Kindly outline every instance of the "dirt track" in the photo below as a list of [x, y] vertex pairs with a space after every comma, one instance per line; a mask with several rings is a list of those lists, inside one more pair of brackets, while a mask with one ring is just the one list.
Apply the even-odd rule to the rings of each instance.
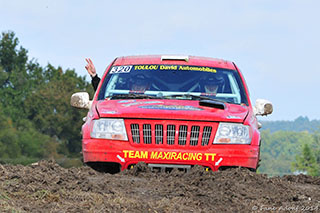
[[320, 213], [320, 178], [313, 178], [305, 175], [268, 178], [266, 175], [256, 174], [243, 169], [235, 169], [217, 172], [206, 172], [200, 167], [196, 166], [186, 173], [175, 170], [169, 174], [152, 172], [143, 164], [139, 164], [133, 169], [125, 171], [115, 175], [99, 173], [88, 167], [65, 169], [51, 161], [41, 161], [36, 166], [24, 166], [0, 165], [0, 212], [275, 212], [308, 212], [307, 209]]

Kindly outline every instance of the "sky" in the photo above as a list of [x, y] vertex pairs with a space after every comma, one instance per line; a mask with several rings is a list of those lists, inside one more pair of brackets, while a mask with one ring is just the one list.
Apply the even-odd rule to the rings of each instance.
[[320, 46], [320, 1], [314, 0], [225, 0], [103, 0], [0, 0], [0, 32], [13, 31], [23, 47], [27, 49], [29, 58], [37, 61], [40, 65], [45, 66], [49, 63], [55, 66], [60, 66], [64, 69], [74, 69], [79, 76], [86, 76], [87, 81], [91, 80], [85, 69], [85, 58], [90, 57], [96, 66], [98, 75], [102, 75], [107, 67], [115, 57], [130, 55], [159, 54], [172, 54], [202, 56], [224, 59], [235, 62], [242, 72], [249, 88], [251, 101], [254, 106], [256, 98], [267, 99], [273, 103], [274, 112], [269, 116], [259, 117], [260, 120], [293, 120], [300, 116], [306, 116], [311, 120], [320, 118], [320, 71], [318, 63]]

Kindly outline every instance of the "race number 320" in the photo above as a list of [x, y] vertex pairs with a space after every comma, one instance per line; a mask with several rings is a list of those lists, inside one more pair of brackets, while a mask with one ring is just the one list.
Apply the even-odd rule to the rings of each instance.
[[132, 65], [130, 66], [116, 66], [112, 67], [111, 72], [110, 70], [110, 74], [119, 73], [129, 73], [131, 71], [132, 67]]

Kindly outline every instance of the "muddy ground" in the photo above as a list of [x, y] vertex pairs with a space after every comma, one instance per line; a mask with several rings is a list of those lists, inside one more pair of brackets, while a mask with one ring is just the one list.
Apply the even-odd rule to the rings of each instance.
[[86, 166], [67, 169], [61, 167], [53, 161], [41, 161], [36, 165], [29, 166], [11, 165], [0, 165], [0, 212], [7, 212], [207, 212], [307, 212], [311, 211], [320, 212], [320, 178], [314, 178], [304, 175], [267, 178], [267, 175], [253, 173], [244, 169], [239, 168], [225, 171], [213, 172], [208, 172], [197, 166], [186, 173], [175, 170], [170, 173], [151, 172], [144, 164], [139, 164], [134, 168], [114, 175], [97, 172]]

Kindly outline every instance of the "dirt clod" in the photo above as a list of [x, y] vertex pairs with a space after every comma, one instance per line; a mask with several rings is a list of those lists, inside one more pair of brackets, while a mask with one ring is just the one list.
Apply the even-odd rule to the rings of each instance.
[[188, 173], [174, 169], [169, 173], [165, 172], [153, 171], [144, 163], [139, 163], [131, 169], [113, 175], [97, 172], [86, 166], [67, 169], [61, 167], [53, 161], [41, 161], [30, 166], [12, 165], [0, 165], [0, 212], [265, 212], [308, 212], [320, 212], [320, 179], [304, 175], [277, 177], [270, 178], [262, 174], [257, 174], [242, 168], [238, 168], [215, 172], [209, 171], [200, 166], [192, 167]]

